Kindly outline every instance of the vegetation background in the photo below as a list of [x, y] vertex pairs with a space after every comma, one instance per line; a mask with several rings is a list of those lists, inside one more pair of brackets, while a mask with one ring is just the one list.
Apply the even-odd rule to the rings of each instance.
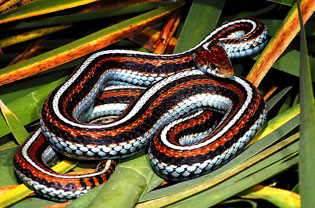
[[[0, 45], [1, 49], [0, 64], [0, 146], [0, 207], [102, 207], [212, 207], [312, 207], [315, 203], [315, 179], [313, 175], [315, 166], [315, 127], [314, 99], [312, 85], [313, 70], [315, 69], [315, 23], [314, 16], [315, 0], [299, 0], [301, 15], [299, 16], [296, 0], [260, 0], [256, 1], [242, 0], [237, 1], [227, 0], [186, 0], [169, 1], [147, 0], [100, 1], [94, 0], [53, 0], [0, 0]], [[120, 163], [109, 181], [70, 203], [58, 203], [46, 200], [35, 195], [17, 180], [14, 174], [12, 159], [17, 148], [37, 126], [41, 107], [49, 92], [57, 86], [89, 55], [98, 50], [118, 48], [159, 53], [177, 53], [193, 47], [217, 26], [228, 20], [241, 17], [257, 17], [267, 25], [271, 39], [263, 52], [256, 56], [232, 61], [235, 71], [258, 86], [267, 102], [268, 120], [264, 129], [241, 155], [222, 167], [207, 175], [196, 179], [180, 183], [166, 183], [153, 172], [144, 153]], [[83, 162], [78, 164], [74, 161], [61, 161], [55, 168], [61, 172], [82, 170], [91, 166]], [[300, 22], [306, 23], [302, 31]]]

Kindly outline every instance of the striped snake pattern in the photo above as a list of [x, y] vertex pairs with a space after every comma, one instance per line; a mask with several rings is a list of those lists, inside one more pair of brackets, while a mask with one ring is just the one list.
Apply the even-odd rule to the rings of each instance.
[[[163, 179], [174, 181], [182, 181], [203, 175], [221, 166], [240, 153], [261, 127], [266, 117], [265, 103], [257, 88], [240, 76], [234, 75], [230, 59], [250, 56], [263, 48], [267, 41], [267, 30], [264, 24], [255, 18], [244, 18], [228, 22], [217, 28], [195, 47], [182, 53], [169, 55], [157, 55], [126, 50], [110, 50], [97, 52], [84, 61], [68, 78], [47, 97], [41, 112], [40, 126], [19, 149], [14, 158], [15, 171], [20, 179], [39, 194], [52, 200], [61, 201], [71, 200], [85, 193], [90, 189], [105, 182], [113, 172], [118, 159], [130, 157], [148, 146], [148, 153], [152, 167]], [[48, 165], [56, 157], [57, 153], [80, 160], [101, 160], [93, 173], [72, 175], [55, 173]]]

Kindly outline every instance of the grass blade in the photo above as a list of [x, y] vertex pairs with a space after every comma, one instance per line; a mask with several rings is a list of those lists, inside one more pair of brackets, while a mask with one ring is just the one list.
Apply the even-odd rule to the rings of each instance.
[[305, 33], [303, 25], [302, 14], [301, 14], [298, 2], [297, 2], [299, 13], [301, 31], [300, 36], [300, 47], [301, 52], [300, 61], [300, 95], [301, 115], [300, 117], [301, 121], [300, 128], [301, 134], [300, 151], [299, 174], [300, 187], [301, 199], [301, 203], [302, 207], [310, 207], [314, 206], [315, 202], [314, 193], [315, 195], [315, 179], [314, 175], [315, 159], [315, 151], [314, 153], [315, 145], [315, 113], [313, 91], [311, 77], [310, 63], [309, 63], [307, 47]]
[[[283, 22], [283, 20], [273, 19], [261, 19], [266, 25], [268, 29], [269, 35], [273, 36], [281, 26]], [[315, 31], [313, 29], [315, 25], [315, 21], [311, 19], [307, 21], [307, 24], [305, 24], [306, 35], [308, 36], [312, 36], [315, 35]]]
[[[14, 173], [13, 168], [13, 159], [12, 159], [18, 147], [15, 146], [15, 147], [8, 148], [0, 151], [0, 173], [1, 171], [0, 178], [0, 186], [4, 186], [17, 185], [18, 183], [18, 181]], [[3, 137], [1, 140], [2, 141]], [[1, 197], [0, 199], [1, 201]]]
[[96, 0], [66, 0], [68, 1], [60, 0], [49, 1], [43, 0], [37, 0], [18, 8], [13, 10], [9, 12], [2, 14], [0, 18], [0, 24], [1, 24], [27, 18], [44, 14], [50, 13], [67, 9], [80, 6], [94, 2], [98, 1]]
[[276, 129], [281, 128], [284, 124], [292, 119], [296, 118], [296, 116], [298, 116], [300, 112], [300, 106], [298, 105], [296, 105], [285, 112], [281, 114], [269, 121], [268, 122], [267, 127], [260, 132], [250, 143], [251, 144], [273, 133]]
[[270, 99], [268, 101], [266, 104], [266, 107], [267, 111], [270, 111], [279, 101], [283, 96], [285, 96], [292, 87], [293, 86], [288, 86], [290, 87], [287, 87], [283, 89], [278, 93]]
[[94, 11], [86, 13], [74, 14], [63, 15], [45, 18], [37, 20], [29, 21], [20, 21], [13, 25], [10, 25], [2, 29], [2, 31], [6, 31], [19, 30], [29, 28], [47, 27], [62, 24], [68, 24], [81, 22], [86, 21], [99, 19], [108, 17], [112, 17], [131, 14], [138, 13], [154, 9], [160, 6], [165, 6], [168, 2], [151, 2], [147, 3], [130, 5], [126, 7], [115, 8], [111, 9], [106, 9], [98, 11]]
[[12, 111], [3, 103], [1, 99], [0, 100], [0, 108], [2, 113], [5, 118], [7, 124], [14, 136], [18, 143], [20, 144], [28, 137], [28, 133], [20, 121]]
[[0, 12], [4, 12], [5, 11], [16, 4], [20, 2], [20, 0], [8, 0], [4, 2], [3, 2], [0, 7]]
[[268, 186], [256, 185], [257, 186], [251, 188], [243, 193], [242, 194], [241, 198], [254, 199], [263, 199], [268, 201], [272, 203], [278, 207], [295, 208], [299, 208], [300, 206], [300, 195], [290, 191], [282, 189], [272, 187]]
[[289, 6], [293, 6], [295, 2], [295, 0], [267, 0], [269, 1], [281, 4]]
[[[271, 67], [291, 42], [295, 36], [296, 36], [300, 29], [299, 24], [298, 14], [296, 5], [295, 5], [285, 19], [282, 28], [277, 31], [277, 32], [270, 41], [264, 50], [248, 75], [247, 78], [250, 81], [256, 86], [260, 85], [259, 84]], [[305, 23], [313, 13], [315, 11], [315, 7], [314, 0], [301, 0], [301, 9], [303, 12], [303, 22]]]
[[0, 195], [0, 207], [6, 207], [24, 198], [34, 192], [28, 188], [23, 184], [1, 194]]
[[3, 48], [19, 43], [37, 38], [53, 33], [70, 27], [70, 25], [59, 25], [61, 26], [56, 26], [52, 27], [44, 28], [33, 30], [28, 32], [13, 36], [0, 40], [0, 47]]
[[213, 30], [216, 26], [220, 17], [225, 1], [223, 0], [219, 1], [199, 0], [194, 0], [188, 14], [182, 30], [178, 39], [177, 45], [174, 51], [176, 53], [182, 52], [192, 48], [196, 45]]

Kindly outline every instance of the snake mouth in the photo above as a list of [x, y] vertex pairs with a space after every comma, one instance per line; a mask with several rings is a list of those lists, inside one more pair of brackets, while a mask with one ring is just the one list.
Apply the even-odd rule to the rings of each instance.
[[195, 53], [193, 53], [192, 57], [197, 67], [202, 71], [207, 74], [209, 74], [213, 75], [217, 77], [226, 78], [231, 77], [234, 73], [231, 62], [224, 48], [220, 45], [218, 41], [213, 42], [206, 47], [208, 48], [200, 47], [198, 48]]

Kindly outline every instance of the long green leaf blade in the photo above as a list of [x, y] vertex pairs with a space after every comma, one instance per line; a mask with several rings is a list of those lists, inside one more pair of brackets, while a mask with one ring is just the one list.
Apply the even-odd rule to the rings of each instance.
[[242, 198], [257, 199], [263, 199], [268, 201], [279, 207], [294, 208], [300, 208], [300, 195], [298, 194], [284, 189], [272, 187], [270, 186], [256, 185], [248, 190], [244, 193], [242, 193]]
[[311, 77], [311, 73], [310, 66], [307, 49], [307, 45], [305, 35], [305, 30], [304, 30], [302, 17], [298, 1], [297, 3], [301, 27], [300, 40], [300, 48], [301, 52], [300, 61], [300, 94], [301, 116], [300, 115], [301, 122], [300, 127], [301, 135], [300, 150], [299, 173], [300, 187], [301, 199], [301, 203], [302, 207], [313, 207], [315, 203], [315, 179], [314, 175], [315, 159], [315, 127], [315, 113], [313, 91]]
[[23, 143], [24, 140], [28, 137], [28, 133], [20, 121], [12, 111], [3, 103], [1, 99], [0, 100], [0, 108], [2, 113], [5, 118], [7, 124], [14, 136], [16, 140], [19, 144]]
[[276, 3], [283, 4], [289, 6], [293, 6], [295, 2], [295, 0], [268, 0]]
[[7, 31], [24, 29], [28, 28], [50, 26], [61, 24], [67, 24], [80, 22], [85, 21], [94, 20], [107, 17], [113, 17], [117, 16], [137, 13], [150, 10], [165, 5], [170, 2], [149, 2], [149, 3], [130, 5], [131, 6], [109, 9], [85, 13], [64, 15], [44, 18], [38, 20], [28, 21], [21, 21], [13, 25], [3, 28], [3, 31]]
[[178, 41], [177, 45], [174, 51], [174, 53], [182, 52], [192, 48], [196, 45], [208, 34], [215, 28], [217, 24], [221, 14], [225, 1], [223, 0], [220, 1], [198, 0], [193, 1], [193, 2], [187, 17], [180, 35]]
[[9, 22], [26, 18], [40, 15], [58, 11], [67, 9], [80, 6], [94, 2], [98, 1], [96, 0], [66, 0], [68, 1], [60, 0], [49, 1], [43, 0], [36, 0], [24, 6], [3, 14], [1, 15], [0, 20], [0, 24]]

